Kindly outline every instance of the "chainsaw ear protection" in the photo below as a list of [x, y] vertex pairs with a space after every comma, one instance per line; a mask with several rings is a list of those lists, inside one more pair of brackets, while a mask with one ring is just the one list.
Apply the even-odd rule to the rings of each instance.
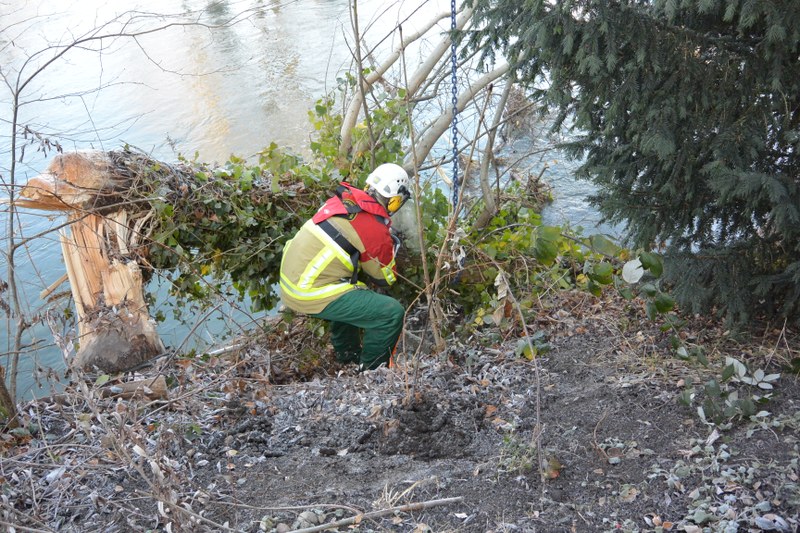
[[401, 186], [399, 190], [397, 195], [393, 196], [388, 200], [387, 205], [387, 209], [389, 214], [393, 214], [399, 210], [406, 201], [410, 198], [410, 194], [408, 190], [405, 186]]

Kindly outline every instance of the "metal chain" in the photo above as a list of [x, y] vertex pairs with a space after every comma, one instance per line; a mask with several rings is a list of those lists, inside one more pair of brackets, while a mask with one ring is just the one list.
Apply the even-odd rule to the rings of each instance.
[[452, 198], [454, 209], [457, 207], [459, 192], [458, 161], [458, 109], [457, 105], [458, 101], [457, 96], [457, 53], [455, 36], [456, 28], [456, 0], [451, 0], [451, 63], [452, 69], [451, 74], [452, 96], [452, 134], [453, 168], [452, 174], [453, 186], [453, 198]]

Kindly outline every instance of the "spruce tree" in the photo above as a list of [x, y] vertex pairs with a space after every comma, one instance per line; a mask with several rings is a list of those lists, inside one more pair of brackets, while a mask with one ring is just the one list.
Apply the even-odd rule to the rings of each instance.
[[800, 27], [800, 0], [585, 0], [563, 1], [531, 0], [474, 0], [476, 28], [466, 36], [469, 47], [480, 50], [486, 60], [501, 52], [516, 66], [518, 78], [526, 82], [545, 110], [558, 110], [556, 127], [571, 126], [580, 134], [567, 148], [571, 154], [583, 158], [579, 174], [599, 184], [599, 191], [591, 200], [608, 220], [627, 223], [631, 244], [649, 249], [660, 248], [667, 250], [667, 278], [672, 281], [676, 298], [688, 309], [698, 312], [713, 309], [740, 323], [763, 313], [792, 317], [796, 321], [800, 297]]

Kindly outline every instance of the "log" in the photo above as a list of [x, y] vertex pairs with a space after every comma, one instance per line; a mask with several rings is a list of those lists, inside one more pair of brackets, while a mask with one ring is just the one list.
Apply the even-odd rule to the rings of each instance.
[[116, 239], [108, 239], [109, 231], [115, 236], [120, 234], [113, 228], [114, 222], [97, 215], [89, 215], [72, 221], [71, 236], [62, 235], [62, 248], [78, 315], [80, 347], [74, 361], [74, 365], [86, 369], [96, 368], [104, 372], [120, 372], [133, 368], [165, 351], [165, 347], [156, 330], [155, 321], [151, 319], [143, 294], [143, 281], [140, 267], [136, 262], [117, 259], [121, 254]]
[[108, 397], [128, 399], [136, 397], [142, 397], [151, 400], [164, 400], [168, 399], [168, 393], [166, 381], [162, 374], [157, 377], [104, 386], [100, 390], [102, 397]]
[[[167, 400], [169, 397], [166, 380], [162, 374], [153, 378], [149, 378], [120, 383], [111, 384], [105, 385], [98, 389], [99, 395], [104, 398], [139, 399], [156, 400]], [[67, 405], [74, 400], [75, 396], [71, 394], [57, 394], [49, 397], [49, 401], [55, 402], [63, 405]]]

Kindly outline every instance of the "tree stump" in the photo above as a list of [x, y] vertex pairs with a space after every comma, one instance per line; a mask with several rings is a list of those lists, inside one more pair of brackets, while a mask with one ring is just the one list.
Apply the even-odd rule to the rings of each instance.
[[164, 352], [165, 348], [159, 336], [144, 299], [142, 271], [135, 252], [144, 237], [143, 228], [151, 214], [140, 207], [134, 210], [123, 200], [131, 184], [131, 176], [118, 168], [105, 152], [79, 152], [58, 155], [51, 163], [46, 173], [31, 179], [21, 191], [17, 206], [68, 212], [68, 231], [62, 231], [60, 236], [61, 246], [78, 318], [79, 348], [73, 364], [84, 369], [94, 368], [111, 373], [128, 370]]

